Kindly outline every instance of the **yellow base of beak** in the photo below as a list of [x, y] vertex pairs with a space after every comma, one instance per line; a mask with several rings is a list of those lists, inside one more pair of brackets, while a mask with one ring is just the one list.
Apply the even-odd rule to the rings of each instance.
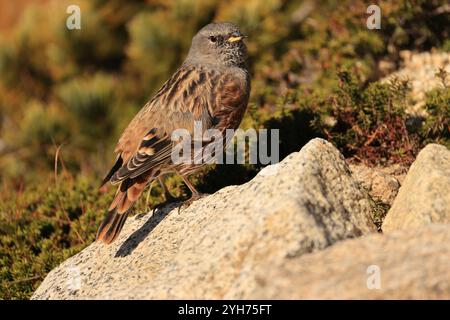
[[237, 36], [239, 37], [233, 37], [227, 38], [229, 39], [226, 41], [230, 42], [234, 42], [239, 41], [244, 38], [241, 36]]

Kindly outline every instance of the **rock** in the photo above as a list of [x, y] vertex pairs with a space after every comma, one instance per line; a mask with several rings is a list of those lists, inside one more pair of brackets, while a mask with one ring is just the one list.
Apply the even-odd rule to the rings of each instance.
[[386, 76], [395, 71], [396, 69], [396, 64], [388, 59], [381, 59], [378, 63], [378, 69], [380, 73], [381, 76]]
[[324, 250], [271, 264], [258, 265], [252, 274], [242, 274], [225, 296], [226, 299], [415, 299], [450, 299], [450, 225], [429, 225], [419, 230], [403, 230], [394, 232], [388, 235], [374, 234], [355, 239], [344, 240]]
[[258, 265], [282, 264], [295, 257], [326, 248], [339, 240], [357, 237], [376, 230], [370, 216], [370, 206], [368, 198], [353, 179], [341, 154], [329, 143], [321, 139], [312, 139], [301, 151], [290, 155], [280, 163], [264, 169], [251, 181], [243, 185], [227, 187], [209, 196], [195, 202], [188, 208], [179, 212], [171, 207], [159, 210], [154, 214], [142, 214], [128, 219], [118, 240], [109, 246], [94, 243], [50, 272], [31, 299], [162, 299], [167, 298], [214, 299], [227, 297], [230, 289], [239, 286], [237, 282], [251, 276]]
[[375, 200], [391, 206], [399, 190], [401, 181], [403, 181], [407, 168], [397, 165], [386, 167], [373, 167], [375, 168], [368, 167], [362, 164], [351, 164], [350, 169], [353, 176], [370, 195]]
[[436, 144], [429, 144], [421, 151], [409, 170], [394, 202], [387, 214], [382, 226], [383, 232], [390, 232], [394, 230], [401, 229], [417, 228], [432, 222], [437, 223], [450, 223], [450, 151], [444, 146]]

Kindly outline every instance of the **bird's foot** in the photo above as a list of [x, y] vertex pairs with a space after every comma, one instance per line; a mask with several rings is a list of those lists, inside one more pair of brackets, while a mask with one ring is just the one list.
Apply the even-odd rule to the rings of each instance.
[[209, 195], [210, 194], [205, 193], [201, 193], [197, 192], [198, 193], [195, 193], [187, 200], [182, 203], [178, 208], [178, 213], [180, 213], [180, 211], [185, 209], [189, 207], [193, 202]]
[[175, 197], [170, 194], [165, 194], [165, 201], [155, 206], [154, 207], [152, 213], [153, 214], [158, 210], [159, 210], [162, 208], [174, 203], [180, 203], [181, 206], [183, 203], [183, 199], [178, 197]]
[[178, 197], [174, 197], [170, 192], [166, 192], [164, 195], [165, 201], [165, 203], [171, 203], [175, 202], [182, 201], [182, 199]]

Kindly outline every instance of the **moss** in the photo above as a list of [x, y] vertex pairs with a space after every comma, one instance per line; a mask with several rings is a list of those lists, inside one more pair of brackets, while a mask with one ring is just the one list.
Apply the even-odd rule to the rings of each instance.
[[4, 190], [9, 190], [10, 194], [3, 194], [0, 203], [0, 287], [1, 299], [20, 299], [27, 298], [36, 288], [47, 272], [66, 259], [92, 242], [97, 227], [104, 211], [112, 197], [111, 192], [103, 194], [99, 192], [89, 179], [80, 177], [73, 181], [67, 178], [59, 180], [58, 183], [42, 183], [17, 192], [12, 185], [4, 186]]
[[382, 232], [382, 223], [387, 213], [390, 208], [390, 206], [380, 201], [376, 201], [372, 199], [370, 199], [370, 203], [372, 210], [372, 219], [376, 227], [378, 232]]

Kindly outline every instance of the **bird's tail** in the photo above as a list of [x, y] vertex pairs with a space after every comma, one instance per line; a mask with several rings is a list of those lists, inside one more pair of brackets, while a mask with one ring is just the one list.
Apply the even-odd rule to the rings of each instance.
[[108, 210], [108, 213], [98, 229], [96, 237], [96, 241], [101, 241], [107, 244], [112, 243], [120, 233], [130, 210], [145, 188], [146, 184], [146, 179], [134, 180], [127, 179], [122, 182], [121, 183], [111, 204]]

